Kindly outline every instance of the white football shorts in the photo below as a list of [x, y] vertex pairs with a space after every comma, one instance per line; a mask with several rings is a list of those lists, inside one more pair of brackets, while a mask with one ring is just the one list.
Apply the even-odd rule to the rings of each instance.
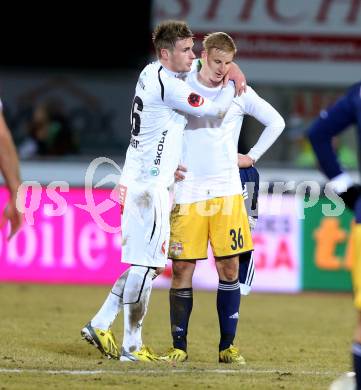
[[167, 260], [170, 230], [169, 216], [170, 204], [169, 194], [168, 189], [134, 184], [127, 187], [121, 185], [121, 204], [123, 204], [123, 210], [121, 219], [122, 237], [122, 262], [130, 264], [152, 267], [165, 267]]

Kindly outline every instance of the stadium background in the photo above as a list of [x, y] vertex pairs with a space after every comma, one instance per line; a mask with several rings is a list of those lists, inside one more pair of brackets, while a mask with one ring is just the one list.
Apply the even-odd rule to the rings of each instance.
[[[317, 245], [313, 235], [323, 222], [321, 209], [310, 202], [305, 204], [308, 218], [302, 219], [294, 212], [303, 205], [302, 196], [293, 196], [300, 181], [315, 180], [322, 184], [324, 179], [318, 171], [304, 134], [310, 121], [359, 77], [361, 37], [359, 9], [355, 1], [308, 1], [289, 7], [288, 1], [160, 1], [142, 3], [141, 11], [130, 7], [127, 13], [134, 16], [135, 29], [117, 25], [113, 17], [105, 30], [92, 28], [92, 23], [76, 25], [76, 19], [68, 24], [66, 36], [56, 35], [45, 50], [36, 39], [36, 29], [30, 42], [34, 55], [22, 58], [11, 56], [2, 57], [0, 92], [5, 106], [5, 115], [21, 154], [23, 180], [37, 182], [44, 186], [38, 207], [36, 200], [28, 206], [36, 222], [27, 226], [12, 242], [7, 243], [2, 232], [0, 250], [0, 278], [4, 280], [76, 282], [112, 282], [119, 271], [120, 241], [97, 227], [94, 215], [83, 212], [74, 204], [88, 204], [81, 192], [64, 189], [53, 190], [67, 197], [67, 209], [61, 210], [53, 217], [45, 215], [44, 207], [54, 207], [54, 197], [48, 199], [45, 187], [55, 181], [67, 182], [72, 189], [84, 187], [86, 170], [94, 157], [105, 156], [114, 160], [118, 168], [105, 163], [98, 167], [93, 182], [101, 188], [113, 188], [116, 180], [98, 184], [109, 174], [119, 175], [129, 139], [129, 111], [137, 75], [142, 66], [154, 58], [150, 37], [153, 26], [162, 19], [173, 18], [186, 19], [196, 35], [196, 51], [199, 55], [201, 37], [209, 31], [227, 31], [235, 38], [238, 49], [236, 60], [247, 76], [248, 82], [285, 117], [286, 129], [278, 141], [257, 165], [260, 171], [264, 194], [270, 191], [269, 183], [295, 181], [295, 186], [283, 198], [287, 205], [297, 204], [297, 207], [267, 207], [266, 196], [261, 197], [261, 218], [255, 234], [257, 272], [255, 289], [272, 291], [297, 291], [305, 288], [350, 289], [346, 258], [347, 238], [334, 245], [335, 259], [339, 267], [326, 259], [317, 262], [314, 255]], [[58, 106], [68, 122], [77, 150], [69, 150], [62, 154], [28, 155], [24, 152], [34, 109], [42, 103], [50, 103]], [[344, 163], [353, 170], [357, 168], [355, 133], [351, 131], [337, 141]], [[238, 148], [245, 153], [259, 135], [259, 124], [247, 117]], [[214, 269], [203, 263], [198, 274], [210, 271], [204, 287], [215, 287], [216, 281]], [[112, 201], [113, 209], [108, 212], [109, 224], [117, 225], [117, 202]], [[339, 219], [340, 227], [347, 235], [350, 217], [345, 215]], [[84, 242], [77, 248], [79, 234]], [[108, 197], [105, 190], [96, 196]], [[160, 279], [158, 283], [167, 284]]]
[[[321, 206], [331, 204], [327, 197], [314, 204], [307, 195], [303, 181], [317, 181], [323, 193], [324, 177], [318, 172], [314, 157], [304, 136], [308, 124], [323, 108], [334, 101], [347, 87], [360, 78], [361, 60], [361, 5], [359, 1], [324, 0], [296, 2], [285, 0], [154, 0], [128, 5], [125, 12], [132, 24], [128, 28], [111, 9], [89, 10], [80, 18], [63, 9], [57, 19], [35, 17], [23, 27], [28, 33], [19, 38], [5, 40], [0, 61], [0, 95], [4, 104], [4, 113], [19, 150], [26, 144], [34, 109], [43, 103], [57, 104], [66, 119], [77, 147], [62, 154], [24, 155], [21, 160], [22, 177], [32, 188], [27, 194], [26, 223], [22, 231], [9, 243], [4, 229], [0, 236], [0, 273], [1, 289], [22, 297], [17, 282], [24, 282], [26, 287], [43, 289], [36, 283], [57, 284], [111, 284], [120, 272], [121, 237], [112, 231], [118, 224], [118, 203], [111, 196], [121, 169], [129, 139], [129, 112], [137, 76], [141, 68], [154, 57], [151, 44], [151, 30], [158, 21], [169, 18], [184, 19], [188, 21], [197, 39], [196, 50], [199, 55], [200, 38], [209, 31], [225, 31], [235, 38], [238, 49], [236, 61], [245, 73], [250, 84], [284, 116], [286, 128], [278, 141], [257, 165], [263, 182], [260, 203], [260, 219], [254, 235], [256, 262], [255, 291], [294, 293], [304, 290], [351, 291], [349, 270], [352, 262], [349, 245], [350, 214], [345, 212], [340, 216], [324, 217]], [[350, 131], [335, 141], [345, 166], [358, 178], [355, 133]], [[209, 261], [199, 265], [196, 282], [197, 289], [215, 289], [217, 280], [213, 262]], [[240, 152], [246, 152], [259, 136], [259, 123], [246, 118], [239, 145]], [[85, 192], [86, 174], [91, 160], [101, 156], [112, 159], [115, 163], [104, 162], [96, 167], [94, 177], [88, 177], [93, 187], [90, 198]], [[283, 196], [272, 194], [274, 183], [293, 182]], [[336, 231], [341, 233], [341, 240], [327, 239], [327, 250], [320, 253], [318, 240], [333, 236]], [[170, 272], [168, 268], [164, 275], [156, 281], [158, 287], [168, 287]], [[6, 190], [0, 188], [0, 206], [4, 205]], [[273, 295], [256, 295], [256, 300], [265, 301]], [[340, 356], [345, 355], [347, 345], [343, 339], [342, 350]], [[340, 358], [334, 365], [341, 363], [346, 366], [346, 358]], [[49, 40], [44, 44], [44, 31], [49, 33]], [[102, 295], [95, 289], [99, 303]], [[332, 295], [336, 301], [341, 297]]]

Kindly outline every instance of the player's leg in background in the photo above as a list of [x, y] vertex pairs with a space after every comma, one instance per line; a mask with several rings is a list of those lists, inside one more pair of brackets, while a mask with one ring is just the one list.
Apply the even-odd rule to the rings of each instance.
[[250, 252], [243, 253], [239, 255], [239, 279], [241, 295], [249, 295], [254, 277], [255, 269], [253, 251], [248, 251]]
[[259, 184], [260, 180], [258, 170], [254, 167], [247, 168], [241, 168], [239, 169], [243, 190], [243, 195], [246, 208], [249, 217], [249, 221], [251, 230], [253, 230], [256, 224], [258, 217], [258, 204], [259, 188]]
[[[240, 168], [240, 176], [243, 188], [243, 193], [251, 231], [255, 228], [258, 218], [258, 207], [259, 185], [259, 173], [255, 167], [251, 167], [247, 168]], [[251, 252], [242, 253], [239, 257], [240, 262], [239, 271], [239, 278], [242, 295], [247, 295], [250, 293], [255, 271], [253, 256], [253, 251]]]
[[92, 319], [90, 323], [92, 327], [98, 328], [104, 330], [108, 330], [112, 325], [115, 319], [119, 313], [123, 308], [123, 300], [124, 286], [129, 273], [129, 268], [118, 279], [113, 286], [110, 292], [105, 301], [100, 309]]
[[359, 198], [356, 203], [355, 208], [355, 223], [353, 227], [354, 251], [354, 259], [352, 271], [354, 294], [354, 300], [355, 306], [358, 312], [356, 330], [355, 330], [352, 348], [353, 362], [354, 370], [356, 374], [357, 389], [361, 389], [361, 198]]

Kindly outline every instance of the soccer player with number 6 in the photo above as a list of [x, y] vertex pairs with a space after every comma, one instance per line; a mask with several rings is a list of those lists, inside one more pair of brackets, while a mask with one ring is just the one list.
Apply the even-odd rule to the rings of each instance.
[[[214, 101], [195, 93], [192, 88], [183, 81], [186, 73], [191, 71], [194, 57], [192, 33], [185, 22], [167, 21], [157, 26], [154, 32], [153, 41], [159, 60], [146, 66], [140, 75], [137, 84], [131, 112], [131, 137], [120, 181], [122, 210], [122, 262], [130, 264], [130, 268], [117, 280], [102, 307], [92, 320], [82, 329], [81, 334], [89, 342], [94, 345], [106, 356], [124, 361], [153, 361], [158, 359], [155, 353], [143, 344], [141, 334], [143, 320], [146, 314], [152, 287], [152, 281], [166, 266], [169, 242], [169, 196], [168, 187], [174, 182], [174, 173], [180, 160], [183, 132], [187, 121], [185, 114], [201, 117], [223, 118], [233, 98], [233, 92], [225, 88]], [[124, 337], [120, 352], [110, 327], [121, 309], [124, 309]], [[238, 76], [244, 75], [238, 70]]]

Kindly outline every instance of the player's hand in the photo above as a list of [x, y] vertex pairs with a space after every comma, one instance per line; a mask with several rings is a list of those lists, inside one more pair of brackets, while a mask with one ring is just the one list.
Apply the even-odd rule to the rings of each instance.
[[342, 199], [347, 207], [351, 210], [354, 211], [356, 202], [361, 195], [361, 185], [357, 184], [355, 184], [350, 187], [344, 192], [338, 194]]
[[238, 66], [238, 65], [233, 62], [232, 61], [229, 71], [225, 76], [223, 80], [223, 86], [226, 87], [229, 81], [230, 80], [234, 81], [235, 85], [235, 96], [239, 96], [244, 92], [246, 92], [247, 84], [245, 76]]
[[0, 223], [0, 229], [5, 226], [5, 225], [9, 220], [11, 225], [11, 230], [7, 240], [9, 240], [18, 232], [21, 227], [23, 220], [23, 216], [21, 212], [16, 208], [16, 199], [10, 199], [4, 210]]
[[184, 176], [183, 172], [187, 172], [187, 168], [186, 167], [182, 165], [178, 165], [177, 170], [176, 170], [174, 175], [175, 177], [175, 181], [177, 182], [181, 181], [185, 179], [185, 174]]
[[239, 168], [247, 168], [253, 166], [255, 162], [250, 156], [241, 154], [238, 154], [238, 164]]

